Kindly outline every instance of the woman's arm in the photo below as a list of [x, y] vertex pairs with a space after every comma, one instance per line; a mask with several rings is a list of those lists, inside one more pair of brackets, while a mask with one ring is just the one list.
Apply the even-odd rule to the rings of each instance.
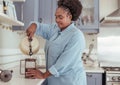
[[50, 24], [45, 24], [37, 22], [31, 22], [30, 26], [27, 28], [26, 32], [30, 39], [30, 37], [34, 37], [33, 36], [36, 32], [36, 35], [42, 36], [44, 38], [48, 40], [50, 39], [50, 37], [59, 29], [56, 29], [56, 25], [54, 24], [48, 25]]
[[34, 23], [32, 23], [27, 29], [26, 31], [27, 35], [29, 38], [29, 39], [33, 37], [35, 32], [36, 32], [37, 25]]

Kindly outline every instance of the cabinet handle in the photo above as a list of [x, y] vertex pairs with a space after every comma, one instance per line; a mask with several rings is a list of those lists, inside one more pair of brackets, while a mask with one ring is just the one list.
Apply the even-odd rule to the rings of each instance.
[[42, 18], [39, 18], [38, 20], [41, 24], [42, 22]]
[[91, 74], [87, 74], [87, 77], [92, 77], [92, 75]]

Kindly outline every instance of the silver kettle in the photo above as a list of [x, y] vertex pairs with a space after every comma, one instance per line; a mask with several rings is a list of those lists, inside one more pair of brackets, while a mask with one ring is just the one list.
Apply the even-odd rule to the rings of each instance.
[[12, 76], [13, 70], [1, 70], [0, 68], [0, 77], [1, 81], [7, 82], [11, 80]]

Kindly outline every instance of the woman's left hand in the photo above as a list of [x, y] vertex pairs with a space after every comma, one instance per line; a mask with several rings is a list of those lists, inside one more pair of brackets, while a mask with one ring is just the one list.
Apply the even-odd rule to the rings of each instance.
[[44, 75], [43, 74], [40, 70], [36, 69], [37, 70], [31, 69], [29, 69], [26, 73], [27, 76], [31, 76], [29, 77], [31, 78], [44, 79]]

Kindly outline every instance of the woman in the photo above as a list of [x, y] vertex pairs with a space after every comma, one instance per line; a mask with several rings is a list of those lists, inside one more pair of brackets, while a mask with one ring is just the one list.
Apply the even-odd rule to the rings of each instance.
[[46, 72], [44, 73], [38, 70], [30, 70], [28, 73], [29, 76], [33, 75], [33, 78], [45, 79], [43, 85], [86, 85], [86, 75], [84, 70], [82, 61], [81, 59], [82, 53], [85, 47], [85, 42], [83, 34], [72, 22], [72, 21], [76, 21], [79, 17], [80, 13], [81, 15], [82, 6], [79, 0], [59, 0], [58, 3], [58, 7], [55, 14], [56, 19], [55, 19], [57, 24], [55, 24], [49, 25], [36, 22], [32, 22], [32, 24], [28, 27], [27, 31], [26, 31], [29, 38], [33, 38], [32, 37], [36, 31], [36, 34], [41, 36], [45, 39], [46, 39], [45, 51], [46, 61]]

